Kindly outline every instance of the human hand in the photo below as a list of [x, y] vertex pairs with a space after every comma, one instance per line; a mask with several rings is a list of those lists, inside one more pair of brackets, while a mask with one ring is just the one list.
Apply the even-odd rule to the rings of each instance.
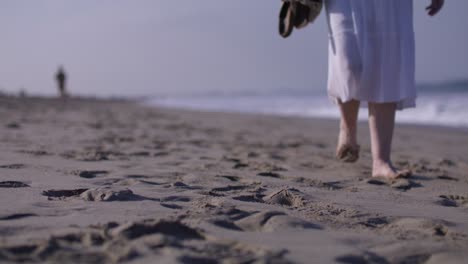
[[444, 4], [444, 0], [432, 0], [432, 2], [430, 6], [426, 7], [427, 12], [428, 10], [428, 15], [433, 16], [437, 14], [442, 8]]

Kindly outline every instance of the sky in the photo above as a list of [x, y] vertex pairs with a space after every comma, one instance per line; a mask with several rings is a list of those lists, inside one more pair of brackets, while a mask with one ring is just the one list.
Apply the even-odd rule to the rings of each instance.
[[[289, 39], [283, 39], [277, 34], [278, 15], [281, 0], [233, 0], [180, 0], [176, 1], [144, 0], [1, 0], [0, 5], [0, 91], [16, 93], [22, 89], [31, 94], [56, 95], [54, 75], [59, 65], [64, 65], [69, 77], [69, 89], [73, 94], [109, 96], [186, 95], [212, 93], [229, 94], [233, 93], [314, 92], [326, 90], [327, 68], [327, 31], [325, 17], [323, 13], [315, 23], [295, 32]], [[414, 20], [416, 36], [416, 80], [420, 83], [468, 79], [468, 31], [467, 0], [447, 0], [443, 11], [435, 17], [428, 17], [423, 9], [429, 4], [430, 0], [414, 0]]]

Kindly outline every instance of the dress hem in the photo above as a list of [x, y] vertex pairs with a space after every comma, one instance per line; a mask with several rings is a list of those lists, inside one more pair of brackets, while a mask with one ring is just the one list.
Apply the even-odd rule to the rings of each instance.
[[397, 110], [402, 110], [410, 108], [415, 108], [416, 106], [416, 98], [418, 97], [403, 98], [399, 98], [401, 99], [394, 101], [396, 100], [386, 101], [372, 100], [354, 97], [342, 97], [330, 95], [328, 95], [329, 98], [331, 102], [338, 105], [339, 100], [340, 101], [344, 103], [354, 100], [361, 102], [360, 107], [365, 108], [367, 108], [369, 102], [376, 103], [396, 103], [397, 105]]

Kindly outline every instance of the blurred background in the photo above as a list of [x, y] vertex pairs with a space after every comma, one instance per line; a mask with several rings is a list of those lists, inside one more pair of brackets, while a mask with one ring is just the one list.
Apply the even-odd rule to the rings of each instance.
[[[142, 0], [137, 1], [125, 0], [1, 0], [0, 8], [0, 91], [6, 93], [19, 93], [22, 89], [29, 95], [57, 95], [54, 73], [63, 64], [68, 75], [68, 87], [71, 95], [140, 97], [151, 98], [153, 104], [201, 109], [258, 112], [328, 117], [338, 117], [338, 111], [326, 98], [327, 62], [327, 31], [324, 14], [313, 24], [284, 40], [277, 34], [278, 14], [281, 1], [258, 1], [180, 0], [176, 1]], [[468, 0], [447, 0], [444, 10], [435, 17], [426, 16], [425, 9], [430, 0], [416, 0], [414, 4], [414, 17], [417, 45], [417, 82], [421, 92], [418, 109], [401, 112], [399, 122], [416, 122], [457, 126], [468, 126], [468, 54], [465, 50], [468, 45], [468, 15]]]

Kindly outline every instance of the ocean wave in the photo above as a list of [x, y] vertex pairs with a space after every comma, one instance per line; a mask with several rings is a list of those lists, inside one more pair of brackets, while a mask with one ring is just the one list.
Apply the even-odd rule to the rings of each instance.
[[[207, 96], [154, 98], [149, 102], [151, 105], [160, 106], [199, 110], [254, 113], [271, 114], [293, 116], [320, 117], [325, 118], [339, 118], [339, 112], [337, 107], [324, 95], [293, 96], [275, 95], [269, 96]], [[417, 107], [397, 112], [397, 123], [410, 123], [417, 124], [438, 125], [454, 127], [468, 127], [468, 93], [425, 93], [420, 95], [417, 101]], [[367, 111], [360, 111], [359, 119], [363, 120], [367, 119]]]

